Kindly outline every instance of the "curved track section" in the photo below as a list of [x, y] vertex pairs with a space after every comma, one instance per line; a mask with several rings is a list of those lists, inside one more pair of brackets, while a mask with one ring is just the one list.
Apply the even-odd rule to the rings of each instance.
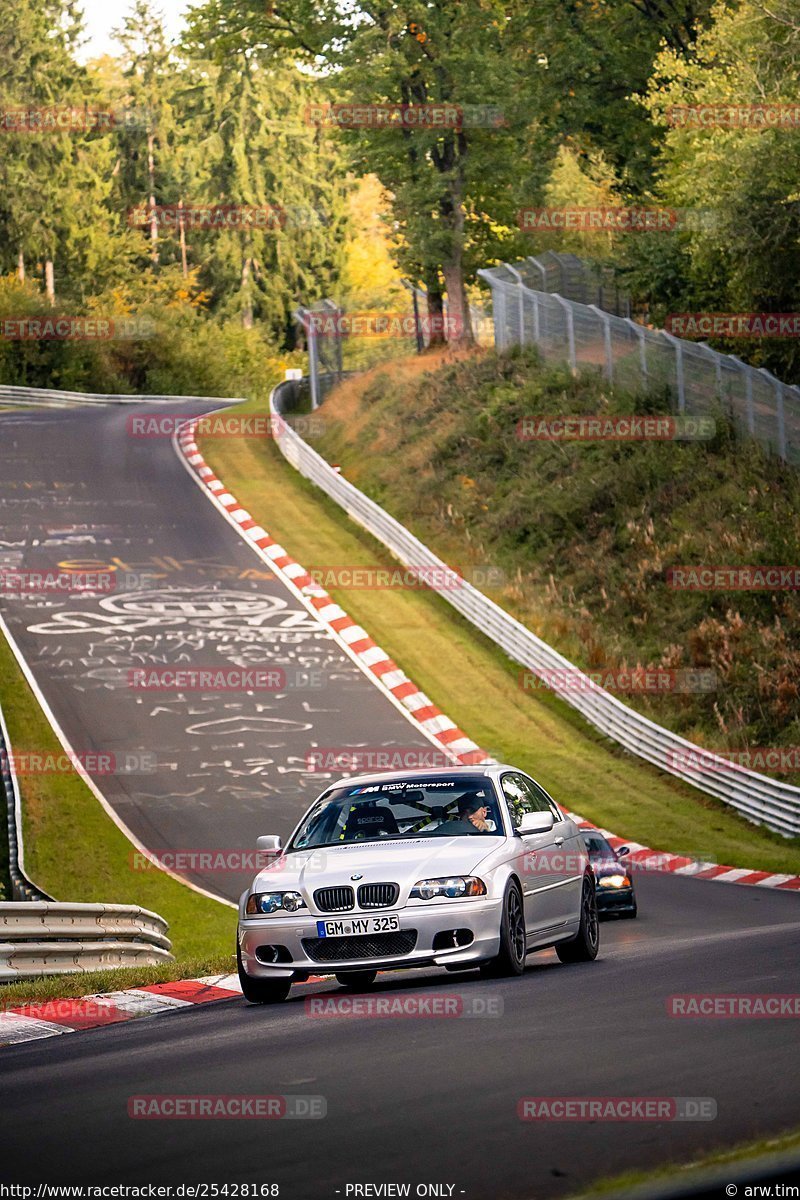
[[[434, 752], [431, 740], [375, 687], [317, 618], [246, 545], [222, 515], [203, 499], [175, 453], [170, 436], [139, 436], [137, 416], [176, 417], [201, 410], [196, 401], [190, 405], [86, 408], [0, 415], [0, 565], [21, 573], [28, 591], [0, 594], [0, 613], [65, 737], [117, 817], [138, 843], [168, 862], [177, 862], [190, 881], [228, 900], [237, 899], [253, 870], [205, 870], [201, 854], [250, 851], [261, 832], [287, 833], [332, 773], [308, 768], [314, 749], [343, 747]], [[170, 668], [273, 672], [267, 690], [142, 690], [134, 671], [162, 672]], [[116, 586], [110, 592], [55, 594], [32, 590], [31, 574], [64, 571], [111, 572]]]
[[[240, 1183], [278, 1184], [280, 1197], [305, 1200], [408, 1195], [471, 1200], [565, 1197], [603, 1175], [659, 1164], [794, 1126], [800, 1106], [800, 1084], [790, 1056], [791, 1020], [676, 1018], [667, 1005], [673, 994], [800, 994], [800, 910], [792, 893], [646, 873], [637, 878], [640, 919], [606, 924], [597, 963], [563, 967], [551, 952], [532, 957], [521, 980], [494, 981], [436, 972], [380, 976], [374, 995], [395, 1001], [448, 1000], [454, 1018], [419, 1015], [350, 1017], [322, 1016], [308, 1001], [339, 991], [332, 981], [300, 987], [286, 1004], [264, 1009], [238, 1001], [181, 1008], [164, 1021], [144, 1020], [4, 1048], [2, 1070], [14, 1137], [0, 1163], [4, 1183]], [[258, 832], [285, 830], [323, 781], [304, 761], [313, 745], [430, 746], [420, 731], [371, 683], [331, 635], [258, 558], [219, 512], [202, 500], [167, 439], [137, 441], [126, 432], [130, 408], [0, 416], [0, 516], [3, 563], [30, 570], [77, 564], [143, 573], [108, 595], [4, 597], [3, 614], [38, 684], [74, 749], [156, 754], [152, 772], [96, 775], [95, 782], [133, 834], [150, 848], [250, 846]], [[321, 670], [325, 687], [272, 694], [140, 694], [127, 685], [127, 671], [140, 665], [207, 666], [209, 662]], [[717, 1108], [713, 1121], [622, 1122], [520, 1121], [517, 1108], [522, 1097], [609, 1097], [707, 1097]], [[132, 1097], [153, 1096], [322, 1096], [328, 1112], [321, 1120], [134, 1120], [128, 1113]], [[198, 874], [194, 882], [233, 897], [240, 881]]]

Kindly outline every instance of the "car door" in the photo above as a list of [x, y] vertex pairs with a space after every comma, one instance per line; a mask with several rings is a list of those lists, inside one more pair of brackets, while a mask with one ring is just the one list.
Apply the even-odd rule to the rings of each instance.
[[517, 830], [524, 813], [547, 811], [560, 820], [546, 833], [525, 834], [520, 837], [520, 849], [514, 865], [522, 884], [526, 926], [529, 936], [542, 933], [566, 921], [566, 903], [562, 895], [563, 871], [561, 844], [564, 836], [556, 831], [561, 821], [561, 815], [546, 795], [526, 776], [520, 772], [511, 771], [503, 774], [500, 782], [513, 827]]
[[551, 868], [553, 909], [558, 919], [565, 922], [579, 917], [583, 876], [587, 862], [585, 846], [578, 826], [563, 814], [559, 807], [542, 787], [528, 776], [524, 776], [528, 786], [538, 797], [541, 805], [547, 805], [554, 814], [553, 843], [554, 849], [543, 852]]

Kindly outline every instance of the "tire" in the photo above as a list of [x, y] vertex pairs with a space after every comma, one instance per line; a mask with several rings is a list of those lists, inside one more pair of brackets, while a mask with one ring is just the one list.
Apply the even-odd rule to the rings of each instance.
[[586, 875], [583, 881], [581, 904], [581, 913], [579, 931], [575, 937], [567, 941], [556, 944], [555, 948], [558, 957], [562, 963], [590, 962], [596, 958], [599, 947], [599, 924], [594, 881], [590, 876]]
[[360, 970], [362, 971], [344, 972], [335, 974], [336, 979], [340, 985], [350, 990], [356, 991], [367, 990], [372, 987], [377, 976], [377, 970]]
[[287, 999], [291, 986], [292, 978], [280, 978], [272, 980], [255, 979], [246, 974], [241, 959], [240, 949], [237, 944], [237, 965], [238, 975], [244, 998], [250, 1003], [257, 1004], [279, 1003]]
[[503, 909], [500, 928], [500, 952], [493, 960], [480, 966], [481, 975], [488, 978], [515, 977], [521, 976], [525, 970], [526, 948], [526, 934], [522, 896], [518, 885], [511, 880], [506, 887], [503, 902]]

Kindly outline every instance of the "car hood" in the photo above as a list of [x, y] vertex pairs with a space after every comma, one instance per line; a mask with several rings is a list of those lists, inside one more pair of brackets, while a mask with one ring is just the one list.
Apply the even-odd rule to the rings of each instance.
[[616, 859], [602, 858], [592, 858], [590, 864], [596, 877], [602, 877], [617, 874], [629, 874], [624, 861]]
[[448, 838], [417, 838], [399, 841], [384, 840], [378, 843], [359, 843], [293, 852], [280, 857], [275, 863], [258, 874], [252, 889], [263, 891], [292, 888], [310, 892], [319, 887], [350, 884], [353, 874], [361, 877], [357, 882], [397, 882], [402, 890], [423, 878], [473, 874], [484, 859], [503, 845], [505, 838], [462, 835]]

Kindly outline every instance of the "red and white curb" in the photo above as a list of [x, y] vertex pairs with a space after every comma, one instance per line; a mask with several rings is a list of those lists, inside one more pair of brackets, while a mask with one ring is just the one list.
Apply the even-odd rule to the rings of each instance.
[[106, 993], [87, 995], [77, 999], [63, 999], [29, 1003], [9, 1008], [0, 1013], [0, 1046], [44, 1038], [129, 1021], [140, 1017], [158, 1015], [213, 1001], [234, 999], [242, 993], [236, 974], [149, 985]]
[[[459, 763], [472, 765], [494, 761], [429, 700], [388, 656], [307, 573], [244, 509], [207, 464], [195, 441], [196, 420], [180, 428], [176, 442], [190, 468], [218, 506], [227, 514], [245, 539], [255, 545], [271, 566], [319, 617], [380, 686], [401, 703], [427, 733], [436, 738]], [[800, 876], [724, 866], [646, 847], [601, 829], [613, 847], [628, 845], [630, 852], [625, 861], [641, 870], [653, 869], [702, 879], [795, 891], [800, 890]], [[570, 814], [582, 828], [598, 828], [576, 814]]]
[[658, 851], [618, 836], [573, 813], [569, 813], [573, 820], [583, 829], [597, 829], [615, 850], [624, 845], [628, 846], [629, 852], [621, 861], [622, 867], [629, 863], [633, 873], [670, 873], [699, 879], [793, 891], [800, 891], [800, 876], [726, 866], [668, 852]]
[[433, 743], [437, 743], [454, 763], [470, 765], [494, 761], [482, 750], [416, 686], [382, 648], [332, 598], [326, 590], [313, 580], [304, 567], [293, 559], [249, 514], [216, 476], [198, 449], [194, 436], [197, 420], [187, 422], [178, 432], [176, 443], [186, 462], [216, 504], [237, 528], [241, 536], [255, 547], [264, 561], [332, 634], [339, 644], [364, 671], [422, 731]]

